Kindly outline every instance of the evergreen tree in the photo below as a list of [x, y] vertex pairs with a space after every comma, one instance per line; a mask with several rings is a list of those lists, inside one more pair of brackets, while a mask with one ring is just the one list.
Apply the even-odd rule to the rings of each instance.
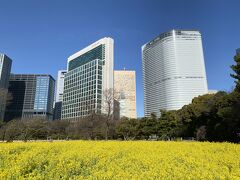
[[239, 92], [240, 92], [240, 54], [238, 54], [234, 57], [234, 62], [235, 60], [236, 64], [231, 66], [231, 68], [235, 73], [236, 74], [231, 74], [231, 78], [232, 76], [235, 80], [236, 86], [235, 90]]

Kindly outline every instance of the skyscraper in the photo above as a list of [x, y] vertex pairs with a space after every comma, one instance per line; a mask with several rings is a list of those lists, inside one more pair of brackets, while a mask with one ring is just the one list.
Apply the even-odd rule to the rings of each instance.
[[199, 31], [189, 30], [173, 30], [162, 34], [161, 34], [153, 40], [142, 46], [143, 75], [144, 93], [144, 108], [145, 116], [148, 116], [152, 113], [156, 113], [156, 115], [160, 116], [160, 110], [176, 110], [187, 104], [191, 103], [192, 99], [197, 96], [204, 94], [208, 92], [203, 52], [201, 35]]
[[9, 57], [4, 54], [0, 54], [0, 121], [5, 119], [4, 118], [4, 117], [6, 105], [8, 90], [8, 86], [9, 80], [11, 69], [12, 61]]
[[120, 117], [124, 117], [135, 118], [137, 117], [136, 110], [136, 82], [135, 71], [126, 71], [128, 70], [116, 71], [115, 69], [114, 74], [114, 88], [116, 92], [118, 101], [119, 101], [120, 105]]
[[0, 54], [0, 88], [4, 88], [4, 89], [8, 88], [9, 79], [11, 70], [12, 61], [9, 57], [4, 54]]
[[52, 120], [53, 116], [53, 108], [54, 94], [55, 80], [50, 75], [22, 74], [11, 74], [9, 82], [9, 91], [12, 95], [12, 99], [7, 106], [5, 116], [5, 121], [8, 121], [12, 119], [22, 119], [27, 118], [40, 117], [45, 119]]
[[64, 79], [65, 75], [67, 72], [67, 70], [59, 70], [58, 73], [57, 83], [56, 92], [56, 101], [54, 107], [54, 119], [61, 119], [62, 103], [63, 98], [64, 84]]
[[59, 70], [58, 73], [57, 86], [56, 90], [57, 88], [56, 92], [57, 90], [56, 95], [56, 102], [59, 102], [63, 100], [64, 83], [64, 79], [65, 75], [67, 72], [67, 70]]
[[105, 37], [92, 44], [78, 52], [74, 54], [68, 58], [68, 71], [65, 76], [64, 83], [64, 90], [62, 110], [62, 119], [67, 119], [87, 116], [94, 111], [96, 113], [104, 113], [104, 90], [113, 88], [113, 69], [114, 65], [113, 56], [113, 39]]

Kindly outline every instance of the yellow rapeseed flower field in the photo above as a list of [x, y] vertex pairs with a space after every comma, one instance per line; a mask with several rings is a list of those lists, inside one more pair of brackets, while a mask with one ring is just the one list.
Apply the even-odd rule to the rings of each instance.
[[240, 179], [240, 145], [228, 143], [188, 142], [129, 141], [67, 141], [63, 142], [30, 142], [0, 143], [0, 179], [92, 179]]

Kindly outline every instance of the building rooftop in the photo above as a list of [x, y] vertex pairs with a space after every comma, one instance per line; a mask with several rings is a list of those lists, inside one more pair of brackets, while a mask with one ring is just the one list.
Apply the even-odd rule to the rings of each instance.
[[24, 77], [25, 78], [33, 76], [31, 77], [35, 76], [33, 77], [40, 76], [48, 76], [54, 80], [55, 82], [55, 79], [49, 74], [14, 74], [12, 73], [11, 72], [10, 77]]
[[183, 34], [183, 32], [197, 32], [201, 35], [200, 31], [199, 30], [189, 29], [175, 29], [162, 33], [156, 37], [152, 40], [143, 45], [142, 48], [143, 49], [147, 46], [149, 46], [160, 40], [164, 39], [165, 38], [174, 35], [172, 34], [179, 35]]
[[107, 42], [108, 39], [109, 41], [109, 39], [113, 41], [114, 40], [110, 37], [105, 37], [103, 38], [102, 38], [95, 42], [91, 44], [79, 51], [68, 57], [68, 62], [75, 59], [76, 58], [82, 55], [92, 49], [98, 46]]

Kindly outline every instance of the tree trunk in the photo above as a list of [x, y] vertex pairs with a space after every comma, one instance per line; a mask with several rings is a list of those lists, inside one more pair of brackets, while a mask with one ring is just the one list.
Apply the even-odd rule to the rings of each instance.
[[3, 133], [2, 139], [3, 143], [5, 140], [6, 132], [6, 128]]
[[108, 140], [109, 128], [109, 119], [107, 119], [106, 124], [106, 129], [105, 136], [105, 140]]

